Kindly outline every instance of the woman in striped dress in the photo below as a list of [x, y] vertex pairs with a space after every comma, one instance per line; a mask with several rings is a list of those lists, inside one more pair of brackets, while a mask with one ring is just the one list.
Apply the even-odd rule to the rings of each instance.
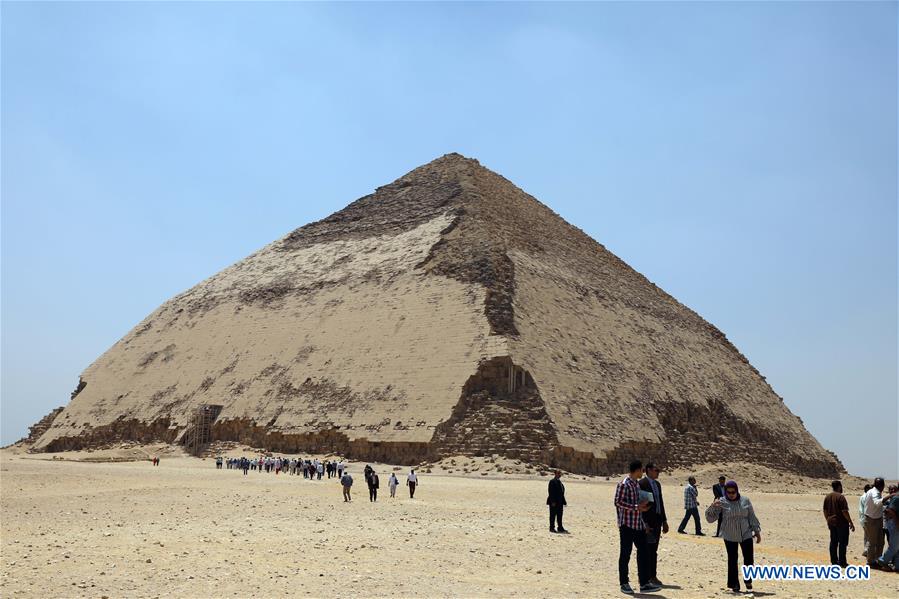
[[[721, 528], [721, 535], [724, 540], [728, 557], [728, 578], [727, 587], [735, 592], [739, 592], [740, 588], [738, 566], [738, 551], [742, 550], [744, 565], [753, 565], [753, 536], [757, 542], [761, 543], [760, 525], [750, 501], [747, 497], [741, 496], [736, 481], [729, 481], [725, 484], [724, 497], [716, 499], [706, 510], [705, 515], [709, 523], [717, 521], [720, 513], [722, 517]], [[746, 590], [752, 590], [752, 579], [745, 579]]]

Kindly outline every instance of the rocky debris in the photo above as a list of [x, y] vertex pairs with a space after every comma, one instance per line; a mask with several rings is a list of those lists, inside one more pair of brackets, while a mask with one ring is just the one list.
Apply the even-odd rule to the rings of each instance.
[[[49, 429], [55, 418], [64, 410], [64, 405], [56, 408], [42, 418], [36, 423], [29, 427], [29, 431], [27, 436], [17, 442], [16, 445], [33, 445], [37, 439]], [[77, 396], [78, 389], [72, 395], [73, 399], [76, 394]], [[83, 388], [83, 380], [82, 383], [79, 388]]]

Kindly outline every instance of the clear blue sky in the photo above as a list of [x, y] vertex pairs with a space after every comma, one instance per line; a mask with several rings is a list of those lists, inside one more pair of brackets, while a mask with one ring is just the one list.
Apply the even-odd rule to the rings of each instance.
[[477, 158], [544, 202], [725, 332], [825, 446], [835, 451], [853, 473], [897, 475], [897, 4], [893, 3], [395, 4], [2, 3], [2, 443], [12, 442], [49, 409], [65, 404], [83, 369], [163, 301], [300, 225], [325, 216], [420, 164], [452, 150]]

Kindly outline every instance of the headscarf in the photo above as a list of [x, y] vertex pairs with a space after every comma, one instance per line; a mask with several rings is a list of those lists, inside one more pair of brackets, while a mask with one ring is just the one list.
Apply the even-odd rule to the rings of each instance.
[[733, 480], [730, 480], [725, 483], [724, 487], [725, 495], [725, 499], [731, 500], [727, 497], [726, 492], [728, 488], [732, 488], [736, 491], [736, 495], [733, 500], [740, 500], [740, 495], [737, 483]]

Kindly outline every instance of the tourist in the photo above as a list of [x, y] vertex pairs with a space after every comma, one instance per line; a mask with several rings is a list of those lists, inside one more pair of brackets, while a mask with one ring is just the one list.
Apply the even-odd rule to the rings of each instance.
[[629, 583], [629, 563], [633, 546], [637, 547], [637, 567], [640, 592], [657, 592], [661, 587], [649, 581], [646, 564], [646, 537], [642, 513], [650, 509], [648, 500], [641, 500], [638, 481], [643, 472], [642, 461], [636, 460], [630, 463], [628, 475], [616, 485], [614, 502], [617, 512], [617, 522], [619, 529], [620, 548], [619, 557], [619, 576], [620, 590], [627, 594], [635, 594]]
[[[761, 543], [760, 524], [748, 497], [741, 496], [736, 482], [732, 480], [724, 485], [724, 497], [715, 499], [705, 512], [707, 521], [711, 523], [721, 517], [721, 535], [724, 540], [727, 552], [728, 562], [727, 587], [734, 592], [740, 592], [738, 561], [738, 552], [742, 551], [744, 565], [754, 565], [753, 535], [757, 542]], [[752, 591], [752, 579], [744, 579], [746, 589]]]
[[[890, 485], [888, 489], [888, 494], [884, 499], [884, 511], [889, 502], [887, 499], [887, 497], [892, 497], [897, 495], [897, 491], [899, 491], [899, 486], [895, 485]], [[890, 540], [890, 530], [888, 527], [889, 517], [888, 519], [884, 513], [883, 523], [883, 527], [885, 542], [885, 544], [888, 544]]]
[[410, 499], [414, 498], [414, 494], [416, 487], [418, 483], [417, 476], [415, 473], [414, 469], [410, 469], [410, 472], [407, 477], [407, 486], [409, 487]]
[[642, 514], [646, 532], [647, 556], [645, 561], [647, 569], [647, 577], [649, 582], [661, 586], [662, 582], [657, 578], [658, 545], [662, 534], [667, 534], [669, 530], [663, 499], [661, 484], [658, 480], [660, 469], [652, 462], [647, 462], [645, 469], [646, 475], [639, 482], [641, 490], [652, 493], [653, 499], [651, 508]]
[[340, 480], [342, 486], [343, 492], [344, 501], [347, 502], [351, 501], [351, 489], [353, 482], [353, 480], [348, 471], [345, 471]]
[[846, 557], [846, 552], [849, 539], [849, 533], [855, 529], [848, 510], [848, 504], [844, 495], [841, 481], [833, 481], [831, 484], [833, 491], [824, 498], [823, 511], [830, 535], [830, 541], [829, 548], [831, 564], [845, 568], [848, 564]]
[[223, 463], [223, 457], [221, 456], [217, 456], [215, 461], [216, 467], [216, 469], [222, 469]]
[[[717, 499], [724, 498], [724, 489], [726, 478], [723, 476], [719, 476], [718, 483], [712, 487], [713, 495], [713, 499]], [[722, 519], [719, 514], [715, 536], [716, 538], [721, 536], [720, 532]]]
[[398, 480], [395, 473], [391, 472], [388, 482], [389, 489], [391, 498], [395, 498], [396, 490], [398, 486]]
[[874, 482], [874, 486], [865, 494], [865, 517], [864, 532], [867, 552], [866, 557], [868, 565], [876, 568], [878, 558], [882, 555], [884, 538], [883, 529], [883, 503], [887, 496], [882, 495], [885, 485], [884, 479], [877, 477]]
[[338, 477], [342, 478], [344, 472], [346, 468], [346, 467], [343, 461], [342, 460], [338, 463], [337, 467]]
[[879, 567], [885, 570], [895, 572], [899, 571], [899, 495], [893, 495], [889, 501], [884, 503], [884, 519], [887, 524], [889, 533], [888, 540], [888, 545], [881, 557], [877, 561]]
[[701, 524], [698, 509], [698, 490], [696, 484], [696, 478], [691, 475], [688, 479], [688, 483], [684, 488], [684, 504], [685, 514], [678, 528], [678, 533], [686, 535], [685, 528], [691, 516], [693, 517], [695, 525], [695, 534], [699, 536], [704, 536], [701, 530]]
[[317, 464], [316, 465], [317, 480], [321, 480], [324, 472], [324, 467], [322, 463], [320, 461], [316, 460]]
[[548, 482], [548, 496], [546, 502], [549, 507], [549, 515], [550, 521], [549, 530], [552, 534], [557, 532], [567, 534], [568, 532], [563, 526], [562, 522], [564, 506], [567, 504], [564, 493], [564, 485], [561, 481], [561, 470], [555, 470], [553, 479]]
[[[867, 492], [873, 487], [869, 484], [865, 484], [863, 493], [859, 499], [859, 525], [862, 531], [864, 531], [864, 524], [865, 516], [864, 516], [866, 504], [865, 500]], [[863, 535], [864, 550], [862, 554], [864, 556], [868, 555], [867, 554], [867, 541]]]
[[366, 465], [363, 472], [366, 483], [367, 484], [368, 484], [368, 480], [373, 471], [372, 467], [370, 465], [366, 464]]
[[375, 502], [377, 499], [377, 491], [379, 487], [379, 478], [377, 473], [373, 469], [367, 479], [367, 483], [369, 491], [370, 502]]

